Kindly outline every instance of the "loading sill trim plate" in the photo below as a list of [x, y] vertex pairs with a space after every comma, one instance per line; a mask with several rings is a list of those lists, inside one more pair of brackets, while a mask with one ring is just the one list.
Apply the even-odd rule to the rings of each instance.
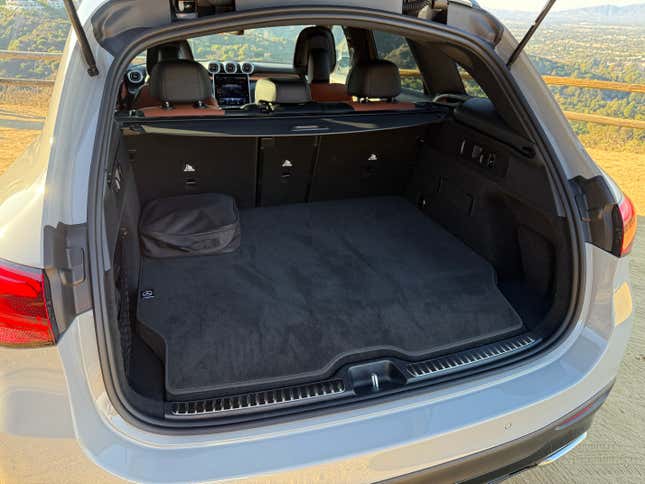
[[[355, 396], [355, 390], [340, 377], [329, 380], [231, 395], [185, 401], [168, 402], [166, 408], [166, 417], [172, 419], [193, 418], [198, 417], [211, 418], [278, 410], [286, 407], [317, 403], [340, 398]], [[417, 362], [406, 362], [396, 359], [389, 360], [403, 372], [407, 384], [443, 376], [471, 368], [478, 367], [527, 350], [539, 344], [542, 339], [528, 332], [514, 337], [454, 353]]]
[[529, 334], [524, 334], [518, 336], [448, 355], [408, 364], [405, 369], [408, 375], [413, 381], [422, 378], [434, 377], [459, 371], [491, 362], [526, 350], [539, 343], [542, 339]]
[[246, 412], [265, 411], [283, 407], [292, 404], [312, 403], [332, 398], [337, 398], [349, 394], [342, 379], [334, 379], [325, 381], [246, 393], [235, 395], [204, 399], [170, 403], [168, 415], [174, 417], [216, 416], [242, 413]]

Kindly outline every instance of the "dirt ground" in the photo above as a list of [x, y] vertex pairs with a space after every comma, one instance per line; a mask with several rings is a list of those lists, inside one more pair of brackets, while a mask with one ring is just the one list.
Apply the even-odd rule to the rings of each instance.
[[11, 164], [19, 154], [23, 152], [28, 145], [38, 136], [39, 130], [23, 129], [15, 129], [5, 128], [0, 125], [0, 174], [2, 174]]
[[573, 451], [552, 465], [538, 468], [520, 474], [507, 482], [514, 484], [571, 483], [599, 484], [604, 483], [628, 484], [645, 483], [645, 217], [640, 216], [638, 221], [639, 225], [639, 234], [631, 256], [631, 278], [635, 313], [632, 336], [615, 385], [607, 401], [599, 411], [589, 432], [588, 438]]

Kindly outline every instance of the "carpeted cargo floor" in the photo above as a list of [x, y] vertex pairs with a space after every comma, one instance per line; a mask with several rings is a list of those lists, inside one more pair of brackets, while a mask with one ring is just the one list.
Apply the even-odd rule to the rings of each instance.
[[383, 197], [249, 209], [241, 211], [241, 249], [234, 253], [214, 256], [170, 259], [147, 259], [143, 260], [140, 290], [153, 290], [155, 298], [138, 301], [138, 329], [144, 338], [156, 333], [165, 341], [166, 391], [173, 396], [237, 388], [249, 384], [282, 384], [299, 379], [324, 377], [339, 360], [348, 361], [382, 354], [407, 355], [414, 359], [442, 349], [510, 335], [523, 328], [519, 316], [496, 287], [493, 267], [403, 198]]

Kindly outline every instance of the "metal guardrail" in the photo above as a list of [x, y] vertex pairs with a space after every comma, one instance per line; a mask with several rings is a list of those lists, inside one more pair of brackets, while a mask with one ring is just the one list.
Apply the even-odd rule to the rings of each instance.
[[[59, 61], [62, 55], [62, 52], [42, 52], [26, 51], [4, 50], [0, 50], [0, 60], [11, 60], [18, 59], [25, 60], [48, 61]], [[6, 85], [24, 87], [29, 87], [40, 88], [53, 86], [55, 80], [47, 79], [13, 78], [0, 77], [0, 85]]]
[[50, 87], [54, 85], [54, 80], [40, 79], [32, 79], [12, 78], [8, 78], [0, 77], [0, 85], [6, 85], [24, 87], [36, 87], [40, 88], [45, 87]]
[[[566, 77], [547, 75], [543, 75], [542, 78], [547, 85], [564, 86], [608, 90], [635, 93], [645, 93], [645, 84], [633, 83], [626, 83], [611, 81], [598, 80]], [[411, 77], [416, 77], [420, 76], [420, 72], [415, 69], [400, 69], [400, 74], [402, 78]], [[473, 79], [469, 76], [464, 76], [464, 79]]]
[[[645, 84], [584, 79], [545, 75], [543, 79], [547, 85], [586, 88], [645, 94]], [[589, 122], [607, 125], [640, 129], [645, 129], [645, 121], [611, 117], [599, 115], [567, 111], [563, 111], [568, 120]], [[14, 59], [50, 61], [60, 59], [62, 52], [40, 52], [0, 50], [0, 59]], [[7, 78], [0, 78], [0, 85], [10, 85], [24, 87], [49, 87], [53, 85], [54, 80]], [[420, 72], [415, 69], [400, 69], [401, 78], [420, 77]]]
[[617, 118], [600, 115], [591, 114], [568, 111], [564, 111], [566, 118], [571, 121], [583, 121], [606, 125], [630, 128], [639, 129], [645, 129], [645, 121], [633, 119]]
[[555, 76], [543, 75], [543, 79], [547, 85], [566, 86], [616, 91], [645, 94], [645, 84], [629, 83], [624, 83], [611, 81], [607, 81], [587, 79], [572, 78]]
[[0, 59], [12, 59], [35, 60], [51, 60], [56, 61], [61, 59], [62, 53], [60, 52], [42, 52], [26, 51], [4, 50], [0, 50]]

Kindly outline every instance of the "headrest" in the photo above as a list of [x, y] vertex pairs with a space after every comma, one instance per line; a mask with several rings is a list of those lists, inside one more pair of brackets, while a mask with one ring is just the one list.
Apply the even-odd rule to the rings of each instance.
[[189, 60], [173, 60], [160, 62], [154, 67], [150, 77], [150, 94], [163, 102], [178, 103], [191, 103], [205, 100], [211, 97], [211, 86], [208, 72], [200, 63]]
[[307, 74], [307, 78], [308, 82], [316, 82], [329, 83], [331, 73], [330, 68], [329, 52], [325, 49], [312, 49], [309, 54]]
[[347, 80], [347, 90], [350, 95], [360, 98], [395, 98], [401, 93], [401, 84], [399, 70], [395, 64], [389, 61], [383, 60], [376, 60], [374, 61], [359, 63], [353, 66], [350, 71]]
[[162, 61], [182, 59], [187, 60], [194, 60], [193, 54], [189, 43], [185, 40], [181, 40], [152, 47], [147, 50], [146, 61], [146, 66], [148, 74], [150, 74], [157, 63]]
[[[297, 73], [303, 76], [309, 74], [309, 68], [310, 54], [312, 50], [321, 50], [327, 52], [327, 59], [328, 65], [326, 70], [330, 73], [334, 71], [336, 64], [336, 51], [334, 38], [330, 29], [322, 26], [314, 26], [303, 29], [300, 33], [297, 39], [294, 54], [293, 66]], [[318, 80], [310, 78], [309, 82]]]
[[299, 104], [311, 102], [311, 93], [308, 85], [304, 79], [287, 79], [265, 78], [257, 81], [255, 89], [255, 99], [256, 103], [262, 102], [274, 104]]

